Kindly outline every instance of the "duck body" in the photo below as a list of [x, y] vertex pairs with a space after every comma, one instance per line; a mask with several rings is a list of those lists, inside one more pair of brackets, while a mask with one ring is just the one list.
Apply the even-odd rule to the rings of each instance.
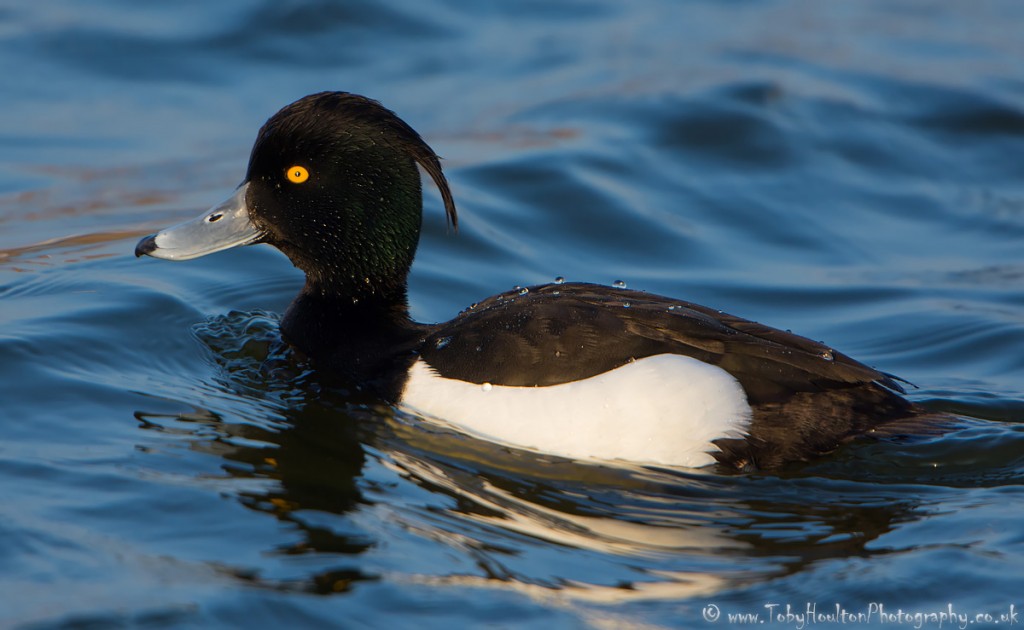
[[173, 260], [193, 258], [234, 246], [265, 242], [280, 248], [306, 275], [306, 284], [281, 321], [283, 338], [325, 371], [338, 374], [383, 399], [488, 440], [577, 459], [626, 460], [642, 464], [701, 466], [717, 462], [737, 469], [772, 469], [829, 452], [848, 439], [894, 421], [917, 417], [922, 412], [902, 397], [898, 380], [811, 340], [698, 305], [643, 292], [583, 283], [548, 284], [499, 294], [470, 307], [448, 322], [432, 325], [411, 321], [407, 304], [407, 276], [418, 242], [422, 205], [418, 163], [440, 188], [450, 222], [456, 226], [455, 206], [436, 156], [410, 127], [374, 101], [338, 91], [306, 96], [269, 119], [256, 140], [245, 181], [230, 199], [196, 219], [142, 239], [135, 252]]
[[324, 368], [364, 387], [386, 401], [444, 421], [473, 435], [508, 444], [577, 459], [624, 460], [647, 464], [695, 467], [717, 462], [740, 469], [770, 469], [832, 451], [841, 443], [886, 422], [916, 415], [896, 378], [864, 365], [820, 343], [695, 304], [653, 294], [586, 283], [562, 283], [515, 289], [475, 304], [450, 321], [435, 325], [416, 324], [406, 316], [362, 318], [300, 299], [294, 303], [281, 323], [285, 339]]

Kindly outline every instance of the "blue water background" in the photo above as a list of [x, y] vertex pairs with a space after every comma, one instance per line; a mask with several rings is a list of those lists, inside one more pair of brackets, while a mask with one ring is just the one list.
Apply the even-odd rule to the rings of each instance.
[[[0, 627], [460, 627], [714, 627], [736, 612], [799, 611], [871, 613], [903, 611], [999, 615], [1024, 606], [1024, 256], [1024, 4], [1013, 0], [967, 2], [770, 0], [718, 2], [639, 0], [629, 2], [277, 1], [152, 3], [57, 0], [0, 5]], [[275, 323], [302, 281], [282, 255], [262, 245], [182, 264], [132, 258], [138, 237], [195, 214], [226, 196], [242, 178], [250, 145], [261, 122], [295, 97], [340, 88], [377, 98], [405, 118], [443, 157], [460, 211], [460, 232], [447, 231], [436, 189], [425, 184], [424, 236], [410, 286], [414, 315], [436, 322], [499, 290], [566, 277], [678, 296], [812, 337], [914, 383], [913, 400], [960, 417], [956, 430], [941, 436], [855, 443], [822, 460], [776, 475], [620, 470], [556, 461], [439, 432], [357, 395], [328, 391], [280, 342]]]

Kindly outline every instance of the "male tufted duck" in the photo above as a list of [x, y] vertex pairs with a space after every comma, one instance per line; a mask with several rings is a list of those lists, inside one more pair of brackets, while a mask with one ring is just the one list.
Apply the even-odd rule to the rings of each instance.
[[449, 222], [457, 228], [456, 208], [437, 156], [412, 128], [376, 101], [345, 92], [325, 92], [301, 98], [272, 116], [257, 134], [243, 185], [226, 201], [197, 218], [140, 240], [135, 253], [173, 260], [190, 259], [240, 245], [267, 243], [279, 248], [306, 276], [305, 285], [280, 322], [284, 339], [321, 368], [359, 384], [390, 403], [402, 405], [488, 440], [572, 458], [695, 467], [716, 462], [742, 470], [770, 469], [827, 452], [856, 435], [919, 417], [923, 411], [903, 398], [899, 381], [817, 342], [698, 305], [647, 293], [583, 283], [548, 284], [493, 296], [442, 324], [414, 323], [408, 314], [407, 277], [420, 237], [422, 201], [418, 163], [439, 187]]

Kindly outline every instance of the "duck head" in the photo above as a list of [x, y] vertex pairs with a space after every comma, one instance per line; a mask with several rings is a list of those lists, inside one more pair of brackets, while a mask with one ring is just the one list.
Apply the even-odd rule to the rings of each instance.
[[251, 153], [245, 179], [231, 197], [196, 218], [141, 239], [135, 253], [171, 260], [187, 260], [242, 245], [267, 243], [280, 249], [306, 276], [305, 294], [356, 300], [372, 298], [405, 302], [407, 276], [418, 244], [422, 211], [422, 193], [417, 163], [430, 174], [441, 192], [449, 222], [457, 228], [456, 208], [436, 154], [410, 126], [375, 100], [344, 92], [324, 92], [304, 97], [280, 110], [261, 127]]

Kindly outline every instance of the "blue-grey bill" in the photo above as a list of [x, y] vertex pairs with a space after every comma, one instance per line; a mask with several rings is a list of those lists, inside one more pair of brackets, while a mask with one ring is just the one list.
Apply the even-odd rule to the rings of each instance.
[[165, 229], [142, 239], [135, 248], [136, 256], [146, 255], [169, 260], [188, 260], [235, 247], [251, 244], [260, 240], [263, 235], [250, 221], [246, 200], [247, 183], [239, 187], [231, 197], [196, 218]]

